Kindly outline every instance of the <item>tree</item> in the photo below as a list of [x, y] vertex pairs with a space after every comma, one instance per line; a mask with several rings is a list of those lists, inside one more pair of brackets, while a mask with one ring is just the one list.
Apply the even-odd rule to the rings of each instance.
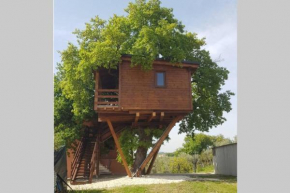
[[194, 171], [196, 172], [198, 162], [205, 163], [207, 164], [212, 161], [212, 153], [210, 148], [214, 146], [219, 146], [229, 144], [234, 142], [230, 138], [226, 138], [222, 135], [212, 136], [201, 133], [198, 133], [193, 136], [189, 135], [185, 137], [184, 142], [182, 148], [180, 148], [175, 151], [175, 155], [178, 155], [184, 152], [185, 153], [192, 155], [193, 159], [192, 161], [194, 166]]
[[191, 166], [190, 162], [192, 159], [191, 160], [190, 156], [183, 153], [176, 157], [170, 158], [169, 166], [170, 168], [171, 173], [187, 173], [192, 172], [192, 164]]
[[61, 74], [59, 71], [54, 77], [54, 133], [55, 131], [54, 138], [54, 148], [57, 149], [61, 146], [65, 145], [69, 147], [75, 142], [75, 139], [79, 138], [80, 134], [81, 134], [80, 125], [75, 123], [74, 121], [75, 117], [72, 111], [73, 107], [72, 108], [73, 102], [65, 97], [60, 86], [61, 78], [62, 80]]
[[213, 144], [212, 137], [201, 133], [198, 133], [200, 134], [196, 134], [194, 137], [190, 136], [186, 136], [184, 140], [185, 142], [184, 144], [183, 142], [183, 147], [177, 150], [179, 153], [184, 152], [188, 154], [192, 155], [193, 160], [192, 161], [194, 167], [194, 171], [195, 173], [197, 169], [197, 165], [199, 158], [203, 151], [204, 151], [210, 148]]
[[234, 140], [228, 139], [230, 138], [225, 138], [224, 136], [220, 134], [220, 135], [215, 136], [211, 136], [212, 140], [214, 146], [220, 146], [229, 144], [234, 143]]
[[[84, 30], [76, 29], [74, 33], [79, 41], [77, 46], [70, 43], [64, 51], [60, 52], [62, 61], [59, 67], [59, 71], [61, 78], [58, 83], [63, 97], [71, 103], [70, 109], [65, 106], [60, 106], [61, 110], [72, 114], [74, 120], [63, 131], [68, 133], [72, 133], [70, 140], [79, 138], [78, 131], [73, 128], [81, 127], [82, 121], [90, 119], [95, 116], [93, 109], [94, 81], [92, 71], [101, 68], [116, 69], [120, 61], [122, 54], [132, 54], [131, 66], [141, 65], [143, 70], [148, 70], [152, 69], [152, 62], [158, 57], [169, 61], [173, 64], [178, 64], [185, 60], [200, 62], [200, 67], [192, 77], [192, 90], [194, 109], [181, 123], [180, 132], [184, 132], [188, 134], [193, 134], [195, 130], [206, 131], [213, 127], [223, 123], [226, 119], [223, 116], [223, 112], [229, 112], [231, 109], [230, 96], [234, 94], [229, 91], [221, 93], [221, 88], [227, 78], [229, 71], [222, 67], [219, 67], [211, 58], [209, 52], [201, 48], [205, 45], [205, 38], [199, 39], [196, 33], [192, 33], [185, 30], [185, 26], [173, 16], [173, 9], [166, 8], [160, 6], [160, 0], [136, 0], [135, 3], [130, 3], [125, 10], [127, 14], [126, 16], [119, 16], [115, 15], [107, 21], [103, 20], [97, 16], [87, 23]], [[133, 166], [139, 166], [146, 156], [148, 148], [152, 147], [153, 135], [146, 136], [140, 127], [138, 134], [134, 134], [139, 140], [147, 144], [146, 146], [139, 144], [137, 150], [133, 143], [131, 149], [136, 150]], [[62, 124], [62, 120], [54, 126], [56, 130]], [[59, 96], [55, 96], [55, 100], [59, 100]]]

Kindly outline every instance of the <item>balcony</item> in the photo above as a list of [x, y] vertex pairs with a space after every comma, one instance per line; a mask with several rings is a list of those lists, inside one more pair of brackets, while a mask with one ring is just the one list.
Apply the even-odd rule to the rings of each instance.
[[119, 106], [119, 90], [117, 89], [98, 89], [95, 96], [95, 109], [101, 109], [99, 108], [106, 110], [107, 108], [110, 109], [117, 109]]

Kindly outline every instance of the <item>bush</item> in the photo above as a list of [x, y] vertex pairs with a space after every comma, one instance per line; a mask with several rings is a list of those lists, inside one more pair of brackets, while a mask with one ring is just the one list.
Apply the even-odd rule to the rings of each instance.
[[171, 173], [191, 173], [193, 169], [191, 164], [186, 157], [174, 157], [170, 159], [170, 163], [169, 164]]

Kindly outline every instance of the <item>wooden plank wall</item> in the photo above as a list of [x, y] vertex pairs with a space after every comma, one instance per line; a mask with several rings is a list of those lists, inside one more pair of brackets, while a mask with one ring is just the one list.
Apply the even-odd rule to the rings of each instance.
[[[129, 61], [123, 61], [123, 64], [120, 65], [120, 83], [119, 83], [121, 107], [125, 110], [127, 109], [158, 110], [192, 110], [191, 101], [191, 90], [189, 82], [190, 80], [190, 71], [185, 68], [181, 68], [163, 65], [154, 65], [154, 69], [149, 71], [143, 71], [139, 66], [131, 68]], [[155, 71], [166, 71], [166, 88], [159, 88], [155, 87]]]

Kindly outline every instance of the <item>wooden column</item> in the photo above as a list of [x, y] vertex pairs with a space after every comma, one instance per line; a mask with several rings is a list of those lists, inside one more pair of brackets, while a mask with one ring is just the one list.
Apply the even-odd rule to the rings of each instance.
[[135, 123], [137, 123], [140, 116], [140, 114], [141, 113], [137, 112], [135, 118]]
[[160, 147], [163, 142], [168, 135], [169, 133], [176, 123], [177, 122], [182, 118], [182, 116], [178, 116], [174, 118], [168, 126], [160, 138], [156, 143], [152, 150], [151, 151], [139, 167], [134, 175], [135, 176], [139, 176], [141, 172], [145, 167], [150, 160], [156, 152]]
[[119, 153], [120, 153], [120, 155], [122, 159], [122, 161], [124, 165], [126, 172], [129, 177], [132, 177], [131, 172], [128, 167], [128, 165], [126, 161], [125, 157], [122, 150], [117, 137], [111, 122], [108, 118], [107, 121], [108, 125], [113, 137]]
[[97, 156], [96, 165], [96, 175], [98, 178], [100, 174], [99, 173], [99, 169], [100, 155], [100, 135], [101, 135], [98, 127], [97, 140], [97, 154], [96, 158]]
[[160, 149], [160, 147], [159, 147], [155, 154], [154, 154], [152, 159], [151, 160], [150, 164], [146, 172], [146, 175], [149, 175], [152, 169], [157, 156]]
[[153, 112], [151, 116], [148, 118], [147, 122], [151, 122], [154, 117], [156, 116], [156, 112]]

